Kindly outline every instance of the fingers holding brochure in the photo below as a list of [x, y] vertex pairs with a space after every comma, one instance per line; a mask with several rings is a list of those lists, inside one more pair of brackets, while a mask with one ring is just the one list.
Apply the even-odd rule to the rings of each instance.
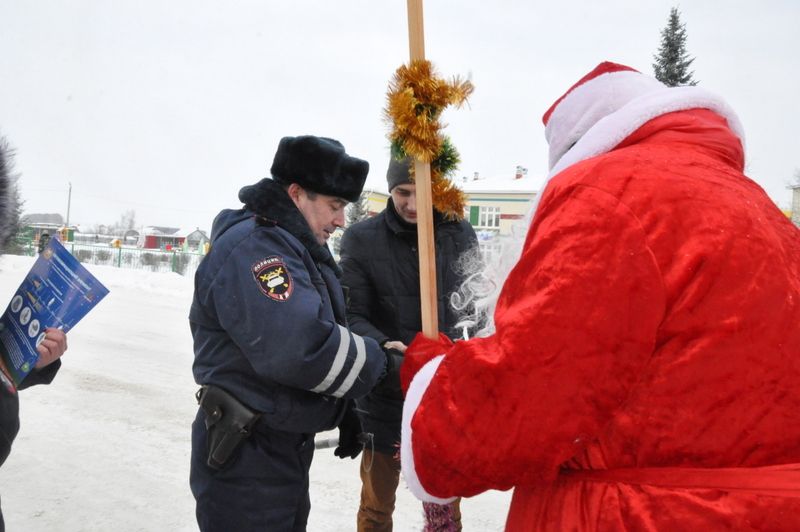
[[44, 338], [37, 347], [39, 358], [35, 366], [38, 370], [50, 364], [61, 357], [67, 349], [67, 340], [66, 335], [61, 329], [51, 327], [46, 329], [46, 333]]

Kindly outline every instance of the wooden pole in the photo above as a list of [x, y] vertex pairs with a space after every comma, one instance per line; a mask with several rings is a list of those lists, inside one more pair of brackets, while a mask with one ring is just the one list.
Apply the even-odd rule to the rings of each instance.
[[[435, 340], [438, 336], [438, 307], [435, 250], [435, 243], [433, 235], [433, 215], [430, 164], [415, 159], [414, 167], [416, 191], [417, 221], [419, 260], [422, 332], [427, 337]], [[422, 0], [407, 0], [410, 56], [411, 61], [425, 59], [423, 13]]]

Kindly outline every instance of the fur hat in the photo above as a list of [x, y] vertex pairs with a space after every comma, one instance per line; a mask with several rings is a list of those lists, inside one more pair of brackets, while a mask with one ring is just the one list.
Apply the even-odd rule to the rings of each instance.
[[351, 202], [357, 201], [360, 195], [369, 170], [369, 165], [366, 161], [347, 155], [341, 142], [329, 138], [307, 135], [294, 137], [285, 137], [281, 139], [271, 168], [271, 173], [275, 181], [284, 185], [295, 183], [313, 192], [341, 198]]
[[391, 156], [386, 176], [388, 184], [389, 192], [391, 192], [393, 188], [399, 185], [412, 183], [410, 176], [410, 167], [412, 163], [412, 159], [408, 156], [398, 160]]

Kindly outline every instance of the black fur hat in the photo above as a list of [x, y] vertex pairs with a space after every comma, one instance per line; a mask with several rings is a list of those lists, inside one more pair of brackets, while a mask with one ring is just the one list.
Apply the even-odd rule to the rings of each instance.
[[357, 201], [361, 192], [369, 170], [369, 164], [365, 161], [348, 155], [340, 142], [329, 138], [306, 135], [307, 136], [285, 137], [281, 139], [271, 169], [271, 173], [275, 181], [285, 185], [295, 183], [313, 192], [342, 198], [351, 202]]
[[410, 176], [410, 167], [414, 160], [409, 157], [405, 157], [399, 160], [391, 156], [387, 172], [387, 180], [389, 191], [390, 193], [396, 185], [409, 184], [412, 182]]

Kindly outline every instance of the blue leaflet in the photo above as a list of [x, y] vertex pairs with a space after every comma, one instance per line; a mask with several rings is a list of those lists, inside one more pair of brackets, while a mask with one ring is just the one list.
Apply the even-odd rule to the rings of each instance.
[[0, 341], [3, 359], [17, 386], [34, 367], [39, 356], [36, 347], [45, 337], [45, 328], [50, 327], [59, 328], [66, 332], [76, 325], [96, 304], [108, 294], [108, 290], [73, 256], [54, 237], [39, 256], [28, 274], [21, 284], [5, 312], [0, 319]]

